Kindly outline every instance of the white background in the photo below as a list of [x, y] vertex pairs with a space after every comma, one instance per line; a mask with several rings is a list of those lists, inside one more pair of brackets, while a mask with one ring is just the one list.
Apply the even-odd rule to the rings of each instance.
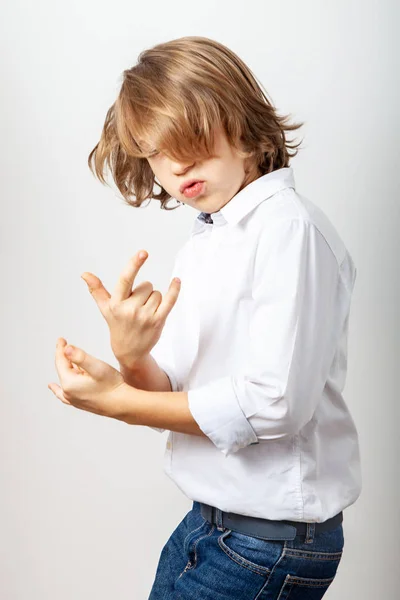
[[399, 287], [399, 87], [398, 2], [386, 0], [253, 2], [152, 2], [73, 0], [69, 2], [10, 0], [1, 6], [1, 316], [1, 343], [0, 596], [8, 600], [147, 599], [163, 544], [192, 505], [161, 469], [166, 436], [146, 427], [136, 427], [65, 406], [46, 386], [57, 379], [54, 364], [55, 341], [59, 336], [117, 367], [109, 346], [108, 328], [79, 274], [89, 270], [100, 277], [110, 292], [129, 257], [144, 247], [150, 255], [137, 282], [148, 280], [165, 294], [175, 253], [186, 238], [197, 212], [187, 205], [170, 212], [160, 210], [157, 200], [141, 210], [128, 207], [114, 188], [102, 186], [87, 169], [87, 156], [98, 140], [107, 110], [118, 94], [122, 71], [134, 64], [141, 49], [185, 35], [205, 35], [226, 44], [244, 60], [262, 83], [279, 111], [307, 124], [294, 134], [296, 141], [304, 137], [303, 148], [292, 162], [297, 190], [318, 204], [331, 217], [359, 268], [350, 319], [348, 376], [344, 394], [360, 433], [364, 489], [358, 501], [344, 512], [345, 551], [335, 581], [325, 598], [394, 598], [398, 589], [399, 539], [398, 433]]

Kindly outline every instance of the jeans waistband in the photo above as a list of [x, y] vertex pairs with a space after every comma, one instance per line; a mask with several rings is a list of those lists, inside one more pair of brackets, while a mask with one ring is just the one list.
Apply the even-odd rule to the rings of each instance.
[[269, 540], [292, 540], [298, 535], [306, 535], [306, 541], [311, 541], [316, 533], [330, 530], [336, 528], [343, 520], [343, 511], [323, 522], [304, 522], [285, 520], [272, 520], [226, 512], [204, 503], [200, 503], [201, 513], [206, 520], [217, 525], [217, 528], [221, 530], [225, 528], [259, 538]]

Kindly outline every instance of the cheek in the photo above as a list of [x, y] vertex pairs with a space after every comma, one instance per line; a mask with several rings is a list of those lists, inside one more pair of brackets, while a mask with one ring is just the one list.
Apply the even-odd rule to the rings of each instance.
[[162, 175], [162, 171], [155, 160], [153, 159], [147, 159], [147, 161], [156, 179], [159, 181], [161, 176], [161, 179], [163, 179]]
[[148, 160], [149, 164], [153, 172], [156, 184], [161, 185], [172, 197], [173, 194], [170, 188], [170, 180], [167, 173], [167, 166], [162, 163], [162, 159], [154, 159]]
[[154, 157], [147, 159], [147, 160], [153, 172], [158, 175], [162, 175], [163, 170], [165, 170], [166, 166], [161, 157]]

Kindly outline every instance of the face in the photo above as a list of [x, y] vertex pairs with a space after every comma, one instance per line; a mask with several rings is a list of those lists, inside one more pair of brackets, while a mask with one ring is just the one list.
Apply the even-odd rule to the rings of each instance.
[[[161, 153], [147, 159], [158, 183], [174, 198], [201, 211], [211, 213], [218, 211], [226, 204], [242, 189], [262, 174], [248, 161], [254, 159], [243, 159], [238, 156], [235, 148], [230, 145], [223, 130], [219, 130], [216, 135], [216, 140], [213, 157], [200, 162], [195, 160], [184, 163], [175, 161]], [[190, 179], [197, 179], [204, 182], [198, 194], [193, 197], [188, 197], [180, 191], [180, 185]]]

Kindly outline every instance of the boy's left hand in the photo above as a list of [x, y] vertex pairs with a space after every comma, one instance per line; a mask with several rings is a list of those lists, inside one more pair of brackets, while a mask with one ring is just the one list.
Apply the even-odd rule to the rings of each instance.
[[[121, 373], [108, 364], [86, 353], [82, 349], [69, 345], [64, 338], [57, 338], [55, 364], [61, 385], [54, 383], [48, 384], [48, 388], [64, 403], [86, 411], [105, 416], [117, 418], [122, 412], [122, 407], [118, 405], [116, 392], [120, 386], [126, 385]], [[68, 352], [70, 348], [72, 352]]]

